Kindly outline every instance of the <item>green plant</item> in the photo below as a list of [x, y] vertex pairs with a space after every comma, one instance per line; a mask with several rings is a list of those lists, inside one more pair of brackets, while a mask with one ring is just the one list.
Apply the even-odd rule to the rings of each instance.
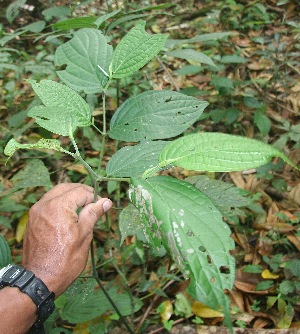
[[[250, 169], [266, 164], [272, 157], [277, 156], [298, 169], [286, 156], [276, 149], [262, 142], [242, 137], [219, 133], [199, 133], [187, 134], [174, 140], [168, 140], [182, 134], [198, 119], [209, 103], [174, 91], [147, 91], [127, 99], [116, 111], [109, 122], [106, 106], [106, 96], [114, 79], [124, 79], [136, 72], [163, 49], [168, 36], [163, 34], [150, 35], [145, 32], [145, 22], [140, 22], [127, 33], [114, 50], [106, 37], [98, 29], [84, 28], [75, 32], [72, 39], [58, 47], [55, 54], [55, 64], [66, 68], [58, 70], [57, 74], [65, 85], [50, 80], [28, 81], [43, 104], [29, 109], [28, 116], [33, 117], [39, 126], [57, 135], [68, 137], [74, 149], [68, 144], [64, 145], [57, 139], [41, 139], [34, 143], [20, 143], [13, 138], [6, 145], [5, 154], [10, 157], [19, 149], [48, 149], [67, 154], [85, 166], [89, 174], [88, 181], [94, 186], [96, 195], [104, 182], [110, 181], [125, 182], [129, 184], [129, 198], [134, 205], [124, 209], [133, 217], [137, 217], [134, 230], [140, 231], [140, 238], [151, 247], [152, 253], [158, 255], [169, 254], [177, 265], [185, 278], [190, 279], [188, 294], [214, 309], [221, 307], [225, 316], [226, 325], [230, 326], [229, 301], [223, 289], [232, 289], [235, 275], [235, 262], [230, 253], [234, 246], [229, 227], [223, 222], [221, 214], [213, 202], [197, 184], [198, 179], [191, 183], [168, 176], [156, 175], [160, 172], [174, 166], [197, 171], [224, 172]], [[86, 160], [76, 137], [76, 131], [89, 129], [101, 137], [99, 158], [91, 164]], [[102, 120], [92, 117], [91, 107], [78, 92], [88, 95], [102, 93]], [[134, 144], [123, 147], [112, 156], [104, 169], [102, 167], [108, 137], [114, 140]], [[62, 315], [72, 323], [77, 321], [73, 305], [81, 302], [83, 296], [77, 296], [73, 301], [61, 302]], [[108, 305], [97, 305], [85, 320], [89, 320], [105, 311]], [[85, 301], [85, 307], [94, 303], [95, 298], [102, 298], [99, 290], [97, 296], [90, 293]], [[180, 53], [180, 57], [200, 57], [189, 49], [188, 52]], [[122, 226], [123, 237], [132, 233]], [[98, 278], [94, 261], [93, 263], [93, 277]], [[45, 166], [40, 165], [35, 169], [44, 171]], [[16, 187], [22, 188], [25, 184], [16, 182]], [[208, 59], [200, 55], [202, 61], [209, 63]], [[86, 295], [85, 287], [81, 287], [82, 295]], [[21, 180], [29, 182], [27, 177], [23, 175]], [[112, 287], [110, 293], [116, 296], [116, 292]], [[139, 308], [135, 303], [132, 313]], [[121, 315], [128, 315], [125, 311], [121, 311]]]

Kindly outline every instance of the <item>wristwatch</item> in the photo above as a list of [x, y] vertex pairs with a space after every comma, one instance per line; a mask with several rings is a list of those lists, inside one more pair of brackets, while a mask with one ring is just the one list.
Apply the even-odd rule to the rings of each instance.
[[0, 289], [1, 289], [7, 286], [19, 288], [21, 292], [26, 293], [33, 301], [37, 307], [37, 319], [34, 325], [30, 329], [29, 333], [43, 333], [43, 324], [51, 314], [54, 310], [55, 306], [54, 301], [55, 296], [54, 292], [50, 292], [47, 287], [43, 282], [43, 281], [35, 276], [34, 273], [18, 265], [13, 265], [9, 264], [9, 265], [0, 270]]

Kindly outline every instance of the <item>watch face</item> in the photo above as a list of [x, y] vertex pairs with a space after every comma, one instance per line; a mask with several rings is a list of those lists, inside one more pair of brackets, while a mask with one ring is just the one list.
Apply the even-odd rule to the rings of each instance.
[[0, 270], [0, 278], [1, 280], [4, 274], [5, 274], [7, 270], [9, 270], [12, 266], [10, 263], [9, 265], [5, 267]]
[[9, 265], [5, 267], [0, 270], [0, 289], [2, 289], [4, 287], [2, 278], [5, 274], [12, 266], [13, 265]]

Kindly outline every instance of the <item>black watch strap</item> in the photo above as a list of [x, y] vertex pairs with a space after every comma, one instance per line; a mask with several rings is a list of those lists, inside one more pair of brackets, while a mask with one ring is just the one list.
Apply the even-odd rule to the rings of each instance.
[[50, 315], [54, 310], [55, 306], [54, 301], [55, 296], [53, 292], [50, 292], [45, 284], [30, 271], [25, 270], [23, 267], [17, 265], [13, 265], [6, 271], [2, 278], [2, 285], [5, 286], [18, 287], [22, 292], [27, 294], [33, 301], [37, 307], [37, 320], [31, 329], [29, 333], [43, 333], [43, 323]]

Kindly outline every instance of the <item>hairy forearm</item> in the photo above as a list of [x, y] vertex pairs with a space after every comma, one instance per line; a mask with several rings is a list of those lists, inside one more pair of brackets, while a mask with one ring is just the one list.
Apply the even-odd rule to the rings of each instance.
[[10, 287], [6, 287], [0, 290], [0, 312], [1, 316], [0, 325], [0, 333], [11, 334], [23, 334], [27, 333], [30, 328], [36, 320], [36, 315], [37, 307], [33, 302], [30, 297], [23, 293], [17, 288]]

